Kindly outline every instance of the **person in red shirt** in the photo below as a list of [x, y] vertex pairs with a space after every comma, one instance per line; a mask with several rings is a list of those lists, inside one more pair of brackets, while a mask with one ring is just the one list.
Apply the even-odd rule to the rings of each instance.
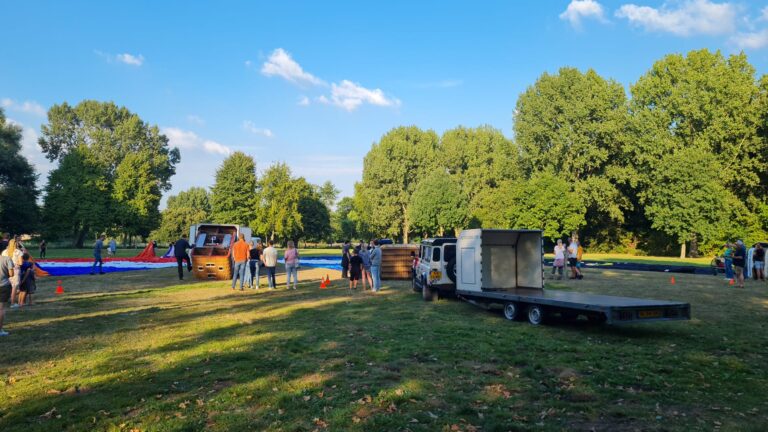
[[239, 234], [239, 240], [233, 245], [232, 252], [234, 263], [234, 270], [231, 287], [234, 291], [238, 277], [240, 280], [240, 290], [244, 292], [244, 284], [246, 267], [248, 264], [248, 260], [250, 252], [250, 245], [245, 240], [245, 235], [242, 233]]

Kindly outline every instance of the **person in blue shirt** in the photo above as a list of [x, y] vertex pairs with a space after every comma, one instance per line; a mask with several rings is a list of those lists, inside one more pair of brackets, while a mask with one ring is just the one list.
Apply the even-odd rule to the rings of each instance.
[[29, 253], [24, 253], [22, 257], [23, 260], [20, 269], [19, 298], [19, 306], [22, 307], [26, 304], [32, 304], [32, 295], [35, 291], [36, 285], [35, 280], [34, 263], [30, 260], [31, 257]]
[[107, 236], [102, 234], [97, 240], [94, 245], [93, 251], [94, 261], [92, 268], [91, 275], [95, 274], [96, 267], [98, 263], [99, 269], [99, 274], [105, 274], [103, 271], [102, 251], [104, 246], [104, 241]]

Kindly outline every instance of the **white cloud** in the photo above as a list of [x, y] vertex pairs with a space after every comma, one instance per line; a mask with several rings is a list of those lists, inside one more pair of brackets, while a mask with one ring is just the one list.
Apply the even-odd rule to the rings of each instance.
[[160, 131], [168, 137], [170, 146], [185, 149], [195, 149], [200, 148], [209, 153], [228, 155], [231, 153], [231, 149], [217, 142], [210, 140], [204, 140], [192, 131], [186, 131], [179, 128], [171, 127], [165, 127]]
[[594, 0], [572, 0], [569, 4], [564, 12], [559, 15], [560, 19], [567, 21], [575, 28], [580, 28], [583, 19], [596, 19], [603, 22], [606, 21], [603, 8], [601, 4]]
[[741, 49], [751, 49], [756, 50], [768, 46], [768, 29], [766, 29], [761, 31], [748, 33], [739, 33], [731, 38], [731, 42]]
[[245, 67], [247, 68], [251, 68], [253, 64], [254, 63], [250, 60], [246, 60], [244, 63]]
[[266, 76], [279, 76], [289, 81], [300, 84], [325, 85], [325, 82], [304, 70], [286, 51], [281, 48], [276, 48], [263, 65], [260, 72]]
[[137, 56], [127, 53], [124, 53], [115, 55], [115, 61], [134, 66], [142, 66], [144, 61], [144, 57], [140, 54]]
[[22, 129], [21, 152], [33, 166], [37, 174], [39, 174], [37, 186], [41, 188], [44, 184], [50, 171], [54, 168], [54, 164], [46, 159], [38, 143], [39, 135], [36, 129], [27, 126], [11, 118], [7, 118], [8, 123], [18, 126]]
[[310, 99], [306, 96], [301, 96], [299, 99], [298, 105], [301, 106], [306, 106], [310, 105]]
[[199, 116], [197, 115], [192, 114], [187, 116], [187, 120], [188, 122], [196, 125], [201, 126], [205, 125], [205, 120]]
[[261, 135], [270, 138], [274, 136], [273, 132], [269, 129], [265, 128], [258, 128], [253, 122], [245, 120], [242, 125], [243, 129], [254, 134]]
[[708, 0], [688, 0], [681, 3], [675, 3], [676, 8], [671, 7], [666, 3], [657, 9], [652, 7], [629, 4], [622, 5], [614, 14], [620, 18], [625, 18], [632, 24], [643, 28], [648, 31], [665, 32], [680, 36], [689, 36], [698, 34], [711, 35], [716, 35], [732, 33], [736, 27], [737, 9], [735, 5], [728, 3], [715, 3]]
[[12, 99], [8, 98], [0, 99], [0, 106], [8, 110], [30, 114], [42, 117], [46, 117], [46, 109], [36, 102], [32, 101], [26, 101], [19, 103]]
[[353, 111], [363, 104], [366, 103], [379, 106], [399, 106], [401, 103], [399, 99], [387, 97], [381, 89], [368, 89], [348, 80], [344, 80], [339, 84], [333, 83], [331, 87], [331, 97], [329, 99], [322, 95], [318, 100], [320, 102], [333, 105], [338, 106], [348, 111]]
[[767, 6], [762, 9], [761, 10], [760, 15], [758, 19], [758, 21], [768, 21], [768, 6]]
[[217, 153], [222, 155], [227, 156], [231, 154], [231, 150], [227, 147], [217, 142], [211, 140], [207, 140], [203, 142], [203, 147], [207, 152], [212, 153]]

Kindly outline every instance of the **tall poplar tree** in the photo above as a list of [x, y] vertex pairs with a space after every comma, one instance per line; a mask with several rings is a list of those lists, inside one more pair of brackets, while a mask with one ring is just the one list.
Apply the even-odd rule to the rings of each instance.
[[211, 216], [214, 222], [219, 223], [248, 225], [254, 218], [254, 205], [256, 198], [257, 179], [256, 174], [256, 163], [252, 157], [242, 152], [235, 152], [224, 160], [216, 172], [215, 183], [211, 189]]

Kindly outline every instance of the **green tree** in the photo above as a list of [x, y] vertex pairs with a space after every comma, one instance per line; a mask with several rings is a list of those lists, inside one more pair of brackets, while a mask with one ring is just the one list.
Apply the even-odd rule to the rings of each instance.
[[84, 146], [70, 150], [60, 158], [59, 166], [49, 173], [48, 180], [45, 190], [45, 199], [43, 207], [43, 221], [47, 238], [71, 237], [74, 247], [82, 247], [87, 235], [91, 232], [101, 233], [110, 226], [113, 213], [112, 208], [114, 204], [111, 198], [111, 182], [103, 165], [91, 158], [91, 152]]
[[364, 159], [363, 178], [356, 190], [357, 213], [365, 216], [365, 222], [371, 231], [378, 235], [402, 236], [403, 241], [407, 243], [411, 225], [407, 215], [407, 208], [412, 194], [420, 180], [437, 165], [435, 152], [438, 144], [438, 138], [434, 131], [423, 131], [415, 126], [394, 128], [384, 135], [379, 142], [374, 144]]
[[296, 188], [300, 189], [301, 193], [298, 205], [298, 211], [301, 216], [301, 230], [293, 237], [297, 242], [300, 238], [306, 241], [327, 241], [331, 235], [332, 231], [330, 217], [330, 212], [327, 203], [315, 187], [306, 182], [305, 178], [301, 177], [294, 180]]
[[191, 225], [209, 221], [211, 210], [209, 199], [209, 195], [205, 188], [193, 187], [191, 188], [169, 197], [167, 203], [166, 209], [161, 212], [161, 222], [159, 227], [150, 234], [151, 238], [162, 242], [171, 242], [179, 239], [181, 235], [188, 232]]
[[257, 218], [252, 220], [251, 225], [268, 238], [273, 240], [277, 237], [288, 238], [302, 231], [302, 222], [299, 210], [299, 202], [304, 191], [296, 184], [292, 177], [290, 168], [285, 163], [276, 163], [269, 167], [263, 174], [259, 182], [260, 193], [258, 195], [256, 211]]
[[112, 195], [115, 201], [113, 206], [115, 222], [119, 227], [123, 227], [123, 231], [130, 236], [135, 235], [146, 237], [153, 228], [157, 226], [160, 218], [159, 205], [161, 194], [158, 183], [152, 172], [150, 156], [147, 152], [141, 151], [134, 153], [130, 153], [119, 163], [115, 172]]
[[216, 172], [215, 183], [211, 190], [211, 215], [213, 222], [222, 223], [245, 225], [252, 221], [254, 216], [253, 211], [256, 194], [257, 181], [256, 174], [256, 164], [252, 157], [242, 152], [235, 152], [227, 158]]
[[0, 172], [0, 226], [3, 230], [15, 233], [27, 233], [36, 229], [39, 216], [39, 210], [36, 201], [38, 194], [35, 184], [37, 177], [34, 169], [21, 153], [22, 128], [7, 122], [4, 112], [0, 108]]
[[467, 201], [467, 211], [477, 218], [477, 212], [481, 210], [481, 197], [489, 191], [497, 188], [504, 182], [522, 178], [518, 165], [518, 152], [514, 145], [500, 131], [489, 126], [482, 126], [477, 128], [458, 127], [447, 131], [442, 136], [439, 148], [437, 152], [440, 163], [449, 173], [454, 175], [460, 185], [462, 193]]
[[645, 199], [647, 203], [645, 211], [653, 227], [673, 237], [681, 246], [681, 258], [685, 256], [685, 242], [725, 240], [731, 226], [736, 225], [748, 218], [745, 207], [724, 185], [717, 173], [724, 173], [716, 157], [706, 150], [695, 147], [679, 149], [663, 157], [661, 161], [663, 168], [652, 173], [651, 187], [647, 189]]
[[[743, 198], [747, 207], [749, 223], [761, 224], [756, 216], [765, 200], [766, 174], [768, 167], [768, 140], [761, 138], [767, 106], [765, 93], [756, 83], [754, 70], [743, 53], [726, 58], [719, 52], [704, 50], [690, 52], [685, 56], [676, 54], [666, 56], [659, 61], [631, 87], [632, 97], [631, 105], [633, 134], [636, 138], [632, 148], [632, 160], [642, 181], [640, 203], [660, 193], [655, 182], [659, 172], [669, 169], [670, 157], [684, 149], [692, 149], [708, 155], [696, 155], [707, 160], [716, 159], [722, 168], [721, 172], [712, 172], [707, 165], [682, 164], [691, 171], [687, 172], [674, 168], [680, 176], [675, 180], [683, 187], [705, 173], [712, 178], [719, 177], [723, 188]], [[684, 247], [685, 240], [692, 239], [691, 254], [696, 254], [697, 238], [711, 238], [711, 231], [701, 232], [705, 227], [692, 221], [664, 231], [670, 233]], [[719, 220], [718, 209], [701, 207], [706, 205], [721, 206], [722, 202], [701, 200], [698, 208], [710, 221]], [[681, 212], [681, 221], [689, 210], [685, 207], [672, 207], [665, 209], [654, 205], [654, 226], [661, 227], [658, 222], [665, 212]], [[682, 204], [677, 200], [668, 200], [669, 205]], [[760, 226], [749, 226], [750, 231], [760, 230]], [[681, 232], [683, 225], [688, 232]]]
[[550, 172], [543, 172], [535, 174], [528, 180], [517, 185], [511, 189], [512, 193], [510, 199], [512, 204], [507, 210], [511, 227], [521, 229], [542, 229], [544, 237], [554, 240], [580, 228], [585, 225], [585, 208], [579, 195], [571, 188], [571, 184], [561, 176], [557, 176]]
[[467, 219], [467, 201], [458, 182], [449, 174], [440, 170], [435, 170], [424, 178], [417, 186], [412, 196], [408, 209], [408, 217], [415, 229], [420, 230], [427, 234], [436, 234], [442, 236], [447, 231], [452, 235], [465, 226]]
[[[44, 206], [48, 215], [45, 221], [52, 222], [53, 214], [65, 220], [55, 222], [55, 226], [63, 225], [80, 228], [63, 232], [73, 233], [74, 244], [81, 245], [85, 234], [82, 230], [94, 229], [98, 226], [117, 228], [129, 234], [136, 233], [145, 234], [157, 224], [158, 205], [162, 192], [170, 189], [170, 180], [180, 159], [178, 148], [169, 148], [167, 137], [161, 134], [158, 127], [146, 123], [125, 107], [120, 107], [111, 102], [102, 102], [86, 100], [73, 107], [65, 103], [51, 107], [48, 113], [48, 123], [42, 126], [39, 144], [47, 158], [52, 161], [59, 161], [60, 168], [68, 154], [77, 153], [66, 169], [58, 171], [54, 179], [58, 183], [45, 190], [59, 191], [63, 185], [73, 184], [61, 176], [78, 174], [70, 168], [80, 165], [86, 168], [90, 185], [106, 183], [98, 195], [89, 193], [78, 194], [79, 206], [105, 218], [94, 224], [82, 211], [73, 213], [65, 211], [70, 207], [60, 196], [52, 201], [46, 196]], [[55, 231], [51, 225], [46, 231]], [[75, 220], [78, 216], [86, 219]]]
[[334, 184], [330, 181], [325, 181], [322, 185], [317, 187], [317, 191], [323, 203], [325, 204], [329, 211], [331, 211], [336, 203], [340, 190], [336, 188]]
[[606, 80], [590, 69], [585, 74], [573, 68], [562, 68], [556, 75], [544, 74], [518, 98], [514, 126], [516, 143], [520, 147], [523, 168], [530, 175], [545, 171], [552, 172], [574, 184], [574, 189], [586, 206], [590, 228], [623, 223], [626, 212], [633, 207], [629, 196], [636, 175], [629, 162], [626, 147], [628, 136], [628, 112], [626, 96], [622, 85], [612, 80]]
[[332, 236], [334, 241], [340, 241], [356, 239], [358, 236], [356, 226], [356, 221], [352, 219], [351, 215], [354, 211], [354, 200], [350, 197], [343, 197], [338, 203], [336, 208], [331, 217], [331, 223], [333, 232]]

